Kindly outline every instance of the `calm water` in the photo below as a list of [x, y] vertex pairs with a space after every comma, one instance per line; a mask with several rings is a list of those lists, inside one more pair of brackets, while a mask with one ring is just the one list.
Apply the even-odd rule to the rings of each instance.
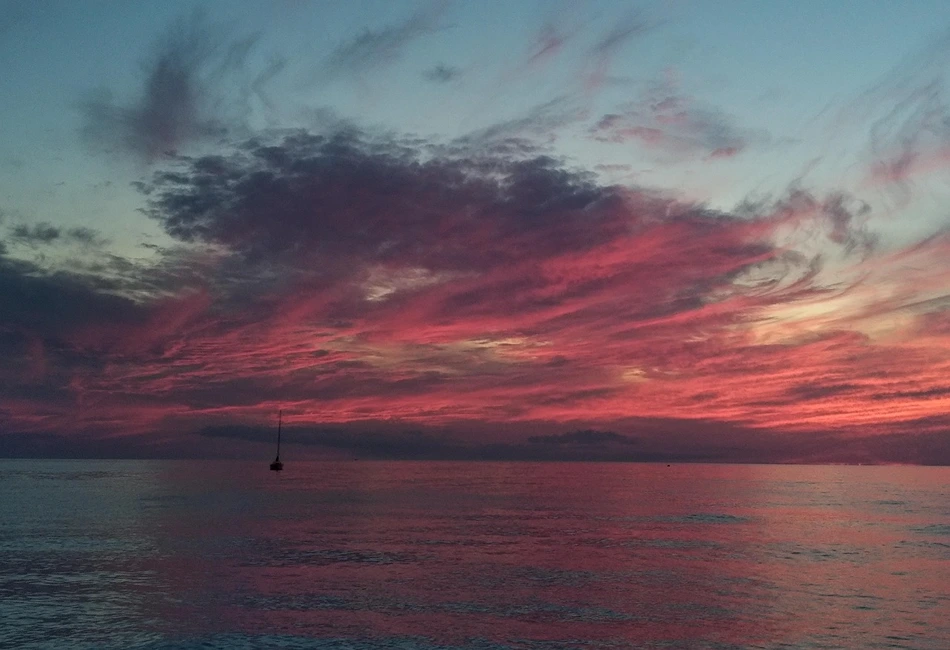
[[268, 473], [266, 463], [135, 461], [0, 461], [0, 648], [233, 648], [458, 649], [547, 648], [950, 648], [950, 468], [812, 467], [691, 465], [369, 462], [289, 463], [284, 474]]

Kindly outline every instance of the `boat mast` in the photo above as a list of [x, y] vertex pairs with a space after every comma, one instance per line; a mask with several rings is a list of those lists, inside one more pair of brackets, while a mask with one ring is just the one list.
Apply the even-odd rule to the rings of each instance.
[[280, 442], [281, 432], [281, 424], [282, 410], [279, 410], [278, 433], [277, 455], [275, 460], [279, 461]]

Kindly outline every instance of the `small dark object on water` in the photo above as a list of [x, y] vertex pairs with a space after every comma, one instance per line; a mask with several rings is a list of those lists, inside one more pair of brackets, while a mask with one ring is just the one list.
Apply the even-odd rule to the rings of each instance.
[[275, 471], [281, 471], [283, 468], [283, 463], [281, 462], [279, 457], [280, 445], [281, 421], [282, 411], [279, 411], [278, 428], [277, 453], [274, 461], [270, 465], [270, 470]]

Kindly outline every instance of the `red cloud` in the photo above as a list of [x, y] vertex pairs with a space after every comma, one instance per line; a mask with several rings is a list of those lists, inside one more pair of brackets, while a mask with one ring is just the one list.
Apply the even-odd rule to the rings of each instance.
[[[774, 204], [747, 208], [737, 215], [714, 212], [654, 194], [598, 185], [593, 177], [543, 157], [440, 157], [394, 142], [352, 136], [332, 138], [296, 136], [269, 144], [252, 143], [224, 156], [195, 159], [156, 176], [149, 211], [172, 235], [222, 250], [216, 264], [202, 266], [200, 291], [192, 280], [171, 299], [167, 288], [132, 300], [109, 295], [76, 279], [37, 279], [8, 264], [0, 267], [7, 292], [43, 289], [44, 300], [3, 312], [4, 353], [12, 362], [0, 371], [0, 416], [9, 431], [79, 431], [89, 435], [192, 431], [209, 424], [265, 421], [281, 405], [293, 427], [417, 427], [444, 435], [398, 445], [399, 453], [458, 455], [533, 453], [526, 436], [595, 428], [636, 438], [622, 453], [744, 459], [829, 459], [866, 434], [938, 434], [949, 402], [950, 341], [943, 306], [950, 281], [946, 238], [935, 238], [907, 251], [868, 257], [874, 250], [862, 223], [863, 206], [836, 196], [822, 201], [800, 192]], [[848, 448], [847, 455], [885, 455], [920, 462], [883, 443]], [[69, 317], [58, 325], [38, 318], [46, 309]], [[96, 311], [62, 309], [90, 301], [102, 306]], [[340, 449], [340, 434], [313, 440]], [[143, 282], [156, 282], [147, 269], [137, 270]], [[836, 260], [834, 274], [822, 261]]]

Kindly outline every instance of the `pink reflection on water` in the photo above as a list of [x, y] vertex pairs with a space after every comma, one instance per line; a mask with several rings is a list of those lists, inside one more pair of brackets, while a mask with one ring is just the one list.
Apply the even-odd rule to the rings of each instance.
[[950, 630], [943, 614], [947, 607], [950, 472], [940, 468], [583, 464], [355, 462], [290, 464], [282, 476], [269, 476], [265, 467], [181, 464], [167, 474], [168, 489], [185, 500], [155, 517], [155, 533], [164, 551], [154, 569], [177, 599], [162, 614], [195, 633], [236, 628], [249, 635], [281, 633], [313, 638], [380, 639], [409, 636], [457, 646], [479, 639], [506, 645], [525, 640], [643, 645], [668, 642], [684, 648], [719, 643], [743, 647], [781, 644], [862, 648], [889, 638], [897, 647], [946, 648]]

